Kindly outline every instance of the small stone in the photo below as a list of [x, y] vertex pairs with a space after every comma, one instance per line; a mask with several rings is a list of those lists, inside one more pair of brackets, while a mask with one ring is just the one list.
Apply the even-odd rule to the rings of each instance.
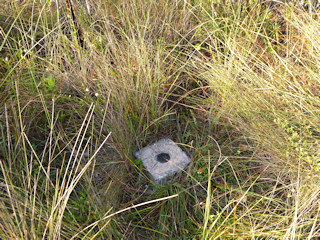
[[85, 158], [89, 158], [89, 152], [87, 151], [85, 151], [83, 155]]
[[145, 147], [134, 154], [138, 159], [142, 161], [144, 166], [149, 174], [151, 178], [155, 183], [160, 184], [167, 177], [169, 177], [180, 171], [188, 166], [190, 162], [190, 159], [185, 152], [183, 152], [179, 146], [169, 139], [164, 139]]

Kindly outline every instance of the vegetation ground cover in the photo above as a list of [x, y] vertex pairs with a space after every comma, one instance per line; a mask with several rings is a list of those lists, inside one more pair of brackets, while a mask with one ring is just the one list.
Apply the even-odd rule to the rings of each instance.
[[[10, 1], [0, 0], [0, 185], [1, 193], [0, 236], [4, 239], [315, 239], [320, 237], [319, 199], [320, 187], [319, 169], [320, 97], [319, 78], [320, 34], [319, 11], [316, 1], [244, 1], [169, 0], [63, 1], [38, 0]], [[191, 165], [164, 185], [154, 185], [144, 174], [142, 164], [134, 156], [135, 151], [162, 138], [172, 138], [191, 158]]]

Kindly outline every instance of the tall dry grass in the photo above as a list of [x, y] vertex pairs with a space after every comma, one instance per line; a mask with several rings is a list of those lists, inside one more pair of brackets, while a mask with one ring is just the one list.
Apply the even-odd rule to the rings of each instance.
[[[318, 79], [319, 23], [317, 10], [309, 0], [305, 9], [290, 2], [232, 1], [119, 1], [110, 2], [100, 1], [73, 2], [75, 18], [68, 12], [65, 2], [35, 1], [3, 3], [0, 20], [1, 25], [0, 66], [1, 180], [1, 237], [6, 238], [29, 239], [107, 239], [187, 239], [266, 238], [275, 239], [306, 238], [311, 239], [319, 236], [318, 203], [319, 197], [318, 156], [319, 114]], [[140, 148], [162, 137], [170, 137], [184, 148], [192, 158], [191, 166], [168, 185], [155, 186], [143, 175], [141, 163], [134, 159], [133, 153]], [[79, 41], [79, 25], [83, 31], [84, 47]]]

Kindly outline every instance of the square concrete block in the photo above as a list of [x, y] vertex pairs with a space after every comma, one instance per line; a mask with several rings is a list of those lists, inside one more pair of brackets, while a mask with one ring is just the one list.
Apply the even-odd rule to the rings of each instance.
[[165, 178], [171, 176], [176, 173], [188, 166], [190, 159], [185, 152], [183, 152], [179, 146], [169, 139], [163, 139], [148, 146], [135, 153], [135, 155], [138, 159], [142, 161], [144, 166], [149, 173], [153, 179], [157, 184], [161, 183]]

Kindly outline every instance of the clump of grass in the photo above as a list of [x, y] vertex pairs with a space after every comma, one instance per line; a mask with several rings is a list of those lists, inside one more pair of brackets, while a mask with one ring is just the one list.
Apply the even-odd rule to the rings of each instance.
[[[95, 159], [96, 152], [91, 155], [87, 162], [84, 161], [84, 151], [90, 142], [90, 138], [85, 142], [85, 136], [92, 117], [93, 110], [92, 105], [76, 137], [75, 144], [71, 151], [71, 155], [68, 159], [63, 153], [66, 146], [62, 149], [60, 144], [62, 136], [62, 132], [57, 130], [57, 119], [54, 101], [52, 102], [50, 111], [46, 112], [52, 117], [48, 127], [50, 129], [48, 137], [43, 144], [43, 149], [39, 149], [40, 145], [35, 145], [27, 135], [25, 120], [23, 117], [29, 106], [22, 108], [18, 98], [15, 105], [5, 109], [4, 116], [7, 125], [2, 125], [1, 146], [2, 154], [1, 161], [2, 197], [1, 203], [4, 211], [1, 217], [1, 236], [22, 239], [47, 237], [54, 239], [62, 237], [67, 238], [72, 237], [74, 233], [80, 226], [74, 213], [73, 215], [71, 206], [67, 204], [71, 195], [82, 176]], [[91, 202], [90, 196], [86, 201]], [[78, 198], [74, 198], [74, 202]]]
[[[318, 176], [310, 180], [310, 175], [318, 174], [317, 159], [314, 149], [318, 141], [316, 136], [318, 131], [318, 99], [312, 91], [318, 91], [310, 86], [316, 86], [318, 82], [316, 75], [318, 71], [317, 61], [313, 60], [315, 56], [312, 51], [305, 51], [300, 48], [304, 45], [311, 49], [317, 49], [317, 40], [310, 38], [310, 34], [304, 34], [307, 28], [319, 24], [313, 18], [314, 13], [310, 14], [284, 4], [280, 7], [287, 11], [283, 16], [286, 27], [286, 35], [274, 29], [274, 34], [267, 34], [266, 30], [272, 20], [267, 13], [271, 10], [258, 7], [254, 4], [228, 5], [234, 21], [225, 13], [212, 18], [208, 13], [206, 18], [215, 23], [224, 21], [228, 21], [228, 30], [214, 34], [219, 25], [208, 24], [200, 27], [204, 34], [203, 38], [212, 54], [212, 58], [193, 57], [190, 68], [199, 73], [197, 77], [211, 88], [208, 99], [215, 99], [215, 104], [207, 107], [208, 116], [214, 118], [215, 113], [227, 110], [229, 122], [247, 138], [251, 138], [253, 154], [248, 160], [254, 161], [264, 169], [255, 173], [258, 182], [249, 183], [250, 176], [240, 182], [237, 171], [232, 174], [236, 179], [236, 188], [247, 189], [239, 192], [238, 201], [229, 192], [239, 191], [229, 187], [225, 190], [227, 199], [223, 211], [213, 215], [212, 224], [209, 228], [215, 238], [228, 235], [233, 236], [254, 229], [250, 234], [256, 237], [273, 235], [277, 237], [285, 238], [289, 236], [313, 236], [318, 234], [314, 227], [318, 225], [318, 217], [314, 217], [310, 212], [317, 212], [317, 207], [312, 204], [313, 194], [317, 192], [318, 188], [314, 181], [318, 182]], [[269, 181], [270, 186], [275, 185], [269, 190], [260, 190], [259, 195], [251, 196], [251, 188], [260, 184], [258, 179], [263, 179]], [[259, 211], [271, 214], [266, 218], [259, 218]], [[235, 213], [240, 205], [245, 206], [245, 210], [241, 213]], [[268, 226], [273, 228], [277, 222], [277, 231], [273, 234]], [[223, 52], [215, 46], [217, 41], [222, 44]], [[281, 42], [271, 36], [280, 36], [285, 39]], [[213, 7], [205, 10], [212, 12], [218, 11]], [[218, 197], [212, 194], [209, 199], [213, 201]], [[249, 185], [245, 187], [240, 183], [243, 181]], [[290, 214], [292, 221], [285, 220]], [[304, 231], [306, 221], [309, 229]], [[243, 159], [242, 165], [247, 166]], [[303, 28], [298, 23], [305, 24]], [[309, 210], [306, 215], [306, 205]], [[258, 41], [263, 43], [262, 48]], [[219, 54], [224, 57], [217, 58]], [[226, 216], [221, 212], [227, 212]], [[246, 148], [250, 148], [247, 143]], [[228, 178], [223, 181], [228, 182]], [[241, 202], [246, 199], [245, 203]]]

